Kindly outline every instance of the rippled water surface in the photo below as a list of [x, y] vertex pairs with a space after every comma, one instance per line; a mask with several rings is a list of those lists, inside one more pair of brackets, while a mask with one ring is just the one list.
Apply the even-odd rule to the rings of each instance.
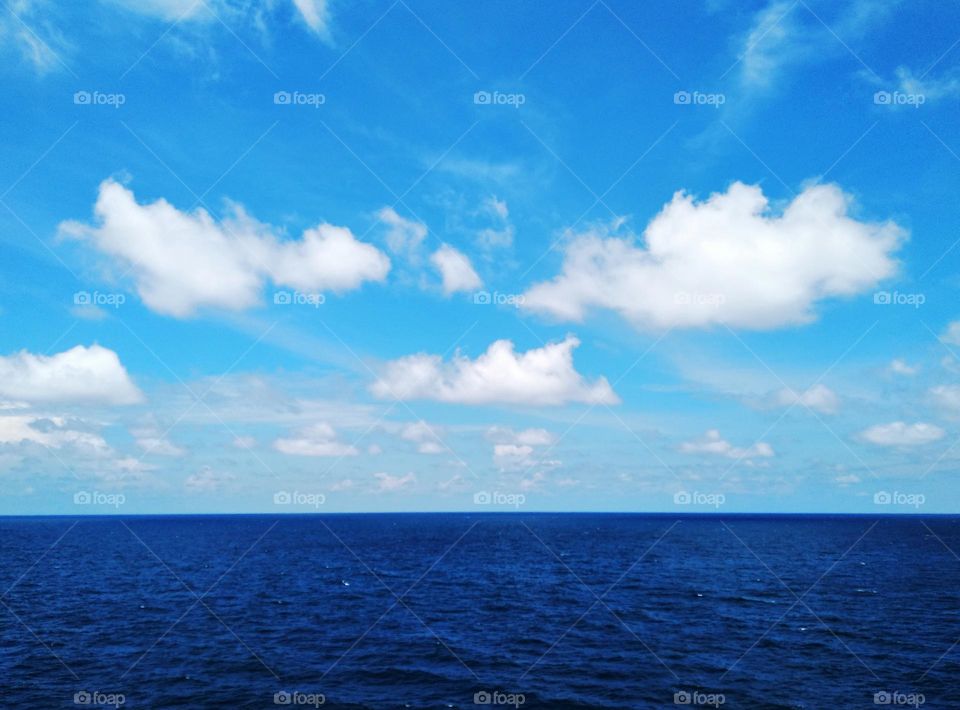
[[875, 693], [900, 693], [893, 702], [922, 699], [925, 707], [960, 707], [960, 560], [960, 518], [691, 517], [539, 514], [491, 515], [412, 515], [252, 516], [0, 519], [0, 679], [3, 707], [55, 708], [124, 701], [124, 707], [277, 707], [276, 700], [338, 708], [475, 708], [475, 697], [539, 708], [643, 708], [724, 701], [726, 708], [811, 708], [874, 707]]

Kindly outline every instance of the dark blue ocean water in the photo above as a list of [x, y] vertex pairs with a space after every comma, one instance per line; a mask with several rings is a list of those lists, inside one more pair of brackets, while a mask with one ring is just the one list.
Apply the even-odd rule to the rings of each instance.
[[673, 708], [675, 700], [737, 708], [874, 708], [875, 693], [898, 693], [891, 704], [924, 700], [923, 708], [960, 707], [960, 560], [960, 518], [678, 517], [579, 514], [417, 515], [252, 516], [0, 519], [0, 706], [23, 708], [89, 707], [123, 700], [127, 708], [200, 707], [276, 708], [275, 697], [293, 707], [374, 708], [477, 708], [474, 698], [530, 708]]

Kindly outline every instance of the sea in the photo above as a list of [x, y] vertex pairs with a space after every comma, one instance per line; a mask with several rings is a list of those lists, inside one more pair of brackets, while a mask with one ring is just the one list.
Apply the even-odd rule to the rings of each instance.
[[0, 517], [0, 708], [677, 708], [798, 708], [960, 708], [960, 516], [814, 516], [450, 513], [406, 514], [41, 517]]

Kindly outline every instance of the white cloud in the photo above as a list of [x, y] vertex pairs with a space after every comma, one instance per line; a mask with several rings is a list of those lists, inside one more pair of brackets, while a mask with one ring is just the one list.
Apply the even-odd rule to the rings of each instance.
[[898, 358], [893, 360], [892, 360], [888, 367], [890, 372], [897, 375], [910, 376], [916, 375], [919, 371], [919, 367], [910, 365], [904, 360]]
[[430, 399], [449, 403], [476, 404], [559, 405], [568, 402], [578, 402], [614, 404], [620, 401], [604, 377], [588, 383], [573, 367], [573, 351], [581, 341], [569, 335], [565, 340], [517, 354], [510, 340], [495, 340], [484, 354], [473, 360], [457, 353], [449, 363], [437, 355], [419, 354], [404, 357], [386, 364], [379, 379], [370, 387], [373, 394], [381, 398], [416, 399]]
[[771, 446], [763, 442], [758, 442], [747, 448], [736, 447], [722, 438], [719, 431], [714, 428], [706, 432], [704, 436], [699, 439], [682, 443], [678, 449], [683, 453], [720, 456], [736, 459], [769, 458], [775, 455]]
[[960, 77], [956, 72], [938, 77], [914, 76], [909, 68], [903, 66], [896, 68], [896, 74], [899, 90], [905, 94], [922, 95], [924, 99], [932, 101], [951, 97], [960, 94]]
[[80, 449], [92, 454], [103, 455], [108, 454], [111, 450], [108, 444], [100, 435], [77, 428], [77, 422], [70, 421], [62, 417], [48, 417], [25, 415], [15, 415], [11, 416], [0, 416], [0, 444], [12, 444], [35, 443], [54, 449], [69, 447]]
[[404, 218], [391, 207], [384, 207], [376, 213], [379, 221], [388, 227], [386, 238], [387, 245], [393, 253], [404, 256], [408, 259], [415, 260], [418, 251], [428, 233], [427, 227], [422, 223]]
[[945, 431], [936, 425], [920, 422], [909, 424], [899, 421], [887, 424], [875, 425], [861, 432], [860, 437], [875, 445], [891, 447], [905, 447], [923, 445], [939, 440], [945, 436]]
[[482, 203], [481, 212], [493, 220], [494, 226], [483, 227], [477, 234], [477, 242], [480, 247], [486, 250], [490, 250], [509, 247], [513, 244], [515, 229], [509, 220], [509, 211], [507, 203], [494, 196], [490, 196]]
[[796, 4], [781, 0], [776, 0], [765, 7], [754, 16], [752, 25], [744, 38], [740, 55], [742, 80], [746, 83], [761, 86], [768, 86], [777, 75], [781, 66], [797, 59], [802, 54], [803, 46], [793, 41], [796, 32], [795, 19], [792, 15]]
[[9, 49], [18, 54], [20, 59], [29, 64], [38, 75], [43, 75], [66, 68], [61, 57], [69, 49], [69, 45], [63, 34], [51, 20], [55, 17], [55, 7], [50, 7], [48, 0], [14, 0], [4, 4], [3, 12], [0, 12], [0, 49]]
[[835, 477], [834, 481], [838, 484], [842, 486], [846, 486], [854, 484], [860, 483], [861, 481], [860, 477], [855, 474], [843, 474]]
[[434, 427], [421, 420], [415, 423], [405, 426], [401, 433], [401, 437], [405, 440], [413, 442], [417, 444], [418, 452], [425, 454], [440, 454], [446, 451]]
[[330, 19], [329, 4], [328, 0], [292, 0], [294, 5], [299, 12], [303, 20], [309, 28], [322, 38], [329, 40], [329, 27]]
[[444, 244], [430, 256], [430, 261], [441, 274], [443, 291], [446, 296], [459, 291], [472, 291], [478, 289], [484, 284], [473, 267], [468, 257], [450, 245]]
[[225, 484], [235, 479], [234, 474], [216, 471], [208, 466], [204, 466], [197, 472], [191, 475], [185, 480], [184, 485], [187, 490], [192, 493], [199, 493], [212, 492], [220, 489]]
[[941, 341], [947, 344], [960, 346], [960, 321], [953, 321], [947, 325], [946, 329], [939, 337]]
[[331, 492], [340, 492], [345, 491], [351, 489], [354, 485], [354, 481], [348, 478], [347, 479], [343, 479], [334, 483], [330, 487]]
[[960, 385], [942, 385], [931, 388], [930, 392], [937, 404], [948, 409], [960, 411]]
[[314, 425], [300, 429], [295, 436], [277, 439], [273, 445], [277, 451], [290, 455], [324, 457], [324, 456], [335, 457], [358, 455], [358, 451], [354, 446], [345, 444], [338, 440], [335, 430], [328, 423], [319, 423]]
[[96, 226], [67, 221], [60, 226], [61, 234], [82, 238], [130, 272], [144, 304], [159, 313], [185, 318], [204, 306], [237, 311], [259, 304], [265, 282], [307, 291], [345, 291], [359, 288], [365, 281], [383, 281], [391, 267], [388, 257], [370, 244], [357, 241], [349, 229], [324, 223], [305, 231], [299, 240], [281, 239], [277, 230], [251, 218], [236, 204], [230, 217], [218, 222], [202, 208], [192, 213], [182, 212], [162, 198], [147, 204], [139, 204], [130, 190], [110, 178], [102, 183], [95, 206]]
[[[213, 14], [205, 12], [205, 2], [197, 0], [111, 0], [112, 3], [117, 4], [143, 15], [154, 17], [168, 21], [180, 20], [185, 21], [203, 18], [212, 19]], [[220, 0], [214, 0], [210, 3], [215, 10], [221, 5]]]
[[782, 389], [775, 394], [775, 402], [781, 406], [802, 405], [812, 410], [826, 414], [835, 414], [839, 407], [839, 398], [831, 389], [821, 384], [816, 384], [800, 394], [792, 389], [786, 388]]
[[633, 236], [613, 237], [601, 229], [577, 236], [567, 245], [560, 275], [527, 290], [523, 306], [561, 319], [581, 321], [590, 307], [612, 309], [639, 327], [704, 327], [716, 324], [755, 329], [768, 329], [813, 321], [818, 300], [860, 293], [895, 273], [898, 264], [891, 256], [904, 239], [904, 231], [893, 222], [873, 223], [857, 221], [846, 214], [852, 199], [834, 184], [809, 186], [778, 214], [773, 213], [760, 187], [735, 182], [725, 191], [700, 202], [679, 191], [646, 228], [642, 245]]
[[514, 468], [524, 468], [528, 467], [534, 463], [531, 457], [534, 452], [534, 447], [528, 445], [508, 444], [494, 444], [493, 451], [494, 464], [502, 470]]
[[488, 429], [486, 436], [490, 440], [497, 443], [513, 443], [521, 445], [536, 446], [541, 446], [553, 444], [555, 440], [554, 434], [542, 428], [530, 428], [517, 432], [509, 428], [495, 426]]
[[153, 429], [141, 429], [132, 432], [135, 437], [135, 443], [140, 449], [144, 451], [144, 455], [152, 454], [156, 455], [176, 457], [182, 456], [186, 454], [186, 450], [176, 445], [163, 436], [160, 431]]
[[79, 345], [66, 351], [51, 356], [34, 354], [24, 351], [7, 356], [0, 356], [0, 396], [28, 402], [72, 402], [90, 404], [131, 404], [143, 401], [143, 395], [134, 384], [114, 351], [95, 344], [89, 347]]
[[[110, 0], [113, 4], [118, 4], [138, 14], [170, 22], [208, 22], [217, 18], [221, 21], [229, 20], [232, 16], [239, 15], [245, 6], [226, 0]], [[308, 28], [325, 41], [330, 41], [330, 16], [328, 0], [290, 0], [290, 5]], [[269, 2], [266, 7], [272, 7], [273, 3]]]
[[410, 486], [416, 481], [416, 477], [411, 473], [401, 476], [393, 476], [384, 472], [374, 473], [374, 477], [378, 480], [377, 492], [393, 492], [401, 490]]

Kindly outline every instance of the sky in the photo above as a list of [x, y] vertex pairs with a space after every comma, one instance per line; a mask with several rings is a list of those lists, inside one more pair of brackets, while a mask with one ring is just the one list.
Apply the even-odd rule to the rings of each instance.
[[538, 3], [341, 0], [98, 0], [81, 4], [12, 0], [0, 12], [0, 141], [0, 514], [277, 513], [408, 511], [586, 511], [948, 513], [960, 504], [960, 331], [957, 175], [960, 168], [960, 7], [936, 1], [831, 3], [823, 0]]

